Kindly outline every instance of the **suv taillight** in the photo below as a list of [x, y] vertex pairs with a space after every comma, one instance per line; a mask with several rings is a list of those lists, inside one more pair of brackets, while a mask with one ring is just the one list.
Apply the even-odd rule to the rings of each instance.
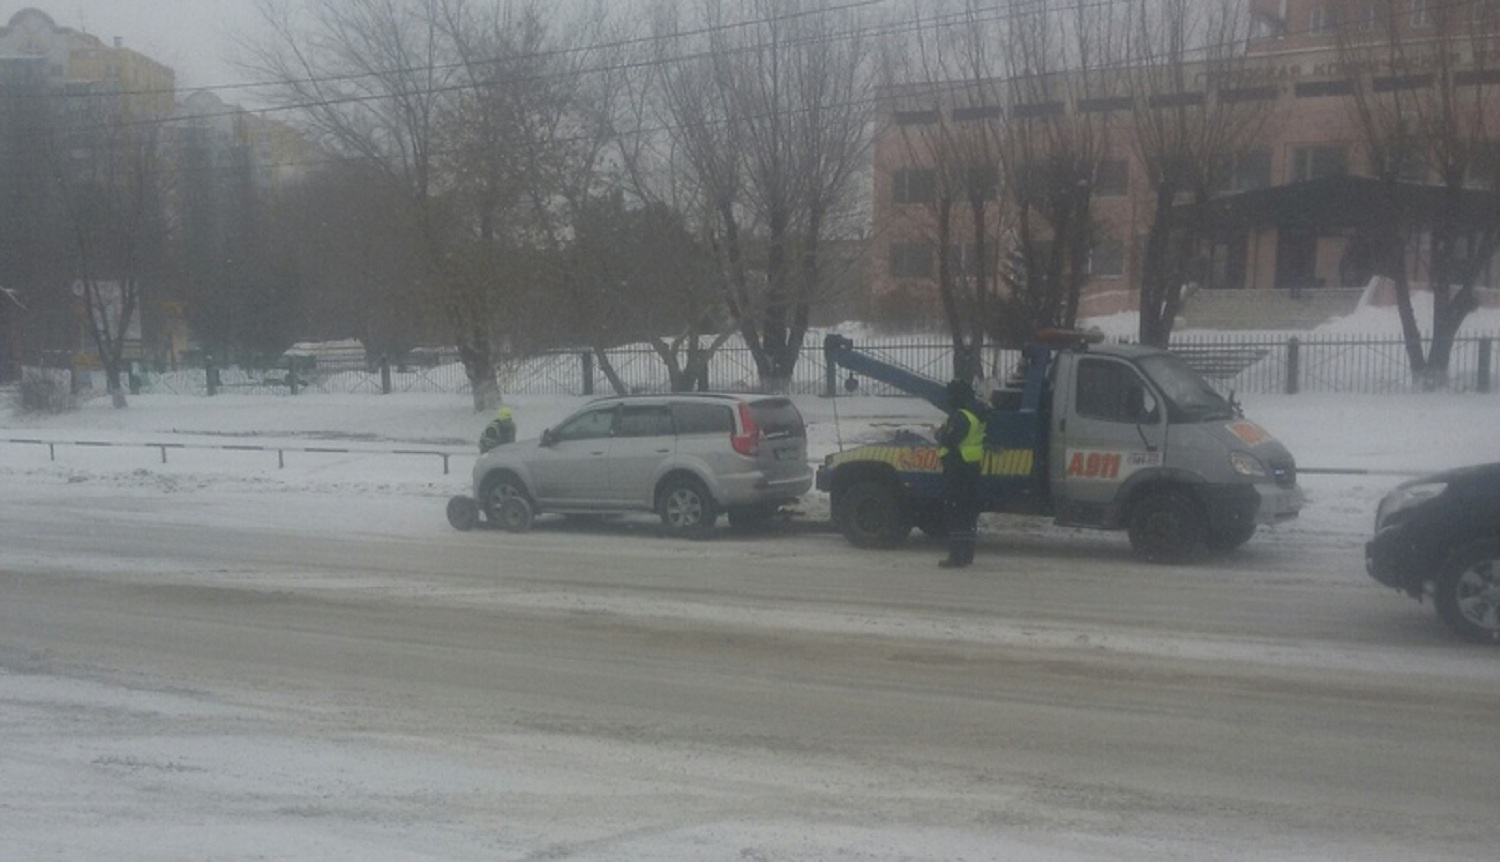
[[739, 402], [738, 409], [742, 433], [731, 437], [732, 448], [739, 454], [750, 457], [757, 456], [761, 435], [760, 430], [747, 403]]

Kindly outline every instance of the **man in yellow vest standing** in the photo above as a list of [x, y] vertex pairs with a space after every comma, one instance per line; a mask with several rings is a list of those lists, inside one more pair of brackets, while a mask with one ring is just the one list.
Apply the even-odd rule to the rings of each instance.
[[979, 482], [984, 450], [985, 419], [977, 402], [972, 384], [956, 379], [947, 384], [948, 416], [937, 434], [944, 478], [948, 556], [938, 564], [946, 569], [969, 566], [974, 560], [978, 516], [980, 511]]

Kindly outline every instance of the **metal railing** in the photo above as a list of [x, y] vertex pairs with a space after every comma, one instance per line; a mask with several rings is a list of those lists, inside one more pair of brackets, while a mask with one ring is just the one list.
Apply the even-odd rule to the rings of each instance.
[[[1410, 371], [1405, 344], [1399, 337], [1350, 335], [1250, 335], [1174, 336], [1170, 347], [1221, 390], [1250, 394], [1343, 393], [1377, 394], [1417, 391], [1427, 387]], [[301, 374], [295, 385], [288, 385], [285, 370], [251, 371], [218, 368], [212, 394], [206, 368], [141, 374], [141, 392], [201, 395], [330, 393], [345, 394], [407, 392], [468, 393], [471, 385], [460, 364], [425, 367], [385, 366]], [[496, 369], [502, 393], [522, 395], [583, 395], [612, 392], [591, 350], [562, 350], [506, 362]], [[1499, 332], [1458, 337], [1453, 347], [1445, 389], [1453, 392], [1490, 393], [1500, 377]], [[944, 340], [907, 337], [869, 340], [856, 345], [885, 360], [941, 381], [952, 374], [952, 346]], [[648, 345], [630, 345], [605, 351], [615, 374], [628, 392], [662, 392], [671, 388], [666, 367]], [[712, 355], [708, 372], [709, 389], [758, 391], [760, 378], [748, 347], [727, 345]], [[846, 373], [826, 368], [820, 344], [805, 344], [788, 388], [792, 394], [823, 395], [845, 392]], [[988, 348], [982, 356], [987, 375], [1002, 376], [1016, 364], [1020, 352]], [[903, 394], [875, 381], [861, 380], [856, 391], [868, 395]]]

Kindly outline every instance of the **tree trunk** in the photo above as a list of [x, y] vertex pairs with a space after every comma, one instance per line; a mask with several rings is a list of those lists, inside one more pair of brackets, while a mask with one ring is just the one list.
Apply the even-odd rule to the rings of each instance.
[[485, 412], [496, 409], [501, 400], [501, 394], [495, 374], [492, 353], [487, 335], [481, 331], [475, 331], [470, 344], [459, 346], [459, 354], [471, 387], [473, 405], [476, 412]]
[[619, 395], [629, 394], [628, 388], [616, 370], [604, 349], [595, 346], [593, 350], [596, 358], [596, 364], [609, 382], [614, 392]]
[[1169, 183], [1161, 183], [1158, 188], [1153, 219], [1148, 233], [1142, 275], [1140, 309], [1139, 338], [1142, 344], [1165, 348], [1170, 340], [1172, 321], [1166, 317], [1170, 284], [1169, 246], [1172, 202], [1175, 197], [1175, 190]]

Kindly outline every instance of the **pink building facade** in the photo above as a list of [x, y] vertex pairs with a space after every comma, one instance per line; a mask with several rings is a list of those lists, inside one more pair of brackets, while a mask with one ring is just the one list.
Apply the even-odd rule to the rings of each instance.
[[[1435, 86], [1434, 75], [1446, 74], [1479, 118], [1490, 115], [1488, 169], [1475, 177], [1477, 185], [1494, 190], [1500, 167], [1500, 61], [1500, 25], [1500, 1], [1431, 0], [1251, 0], [1255, 26], [1231, 78], [1212, 81], [1200, 71], [1201, 99], [1254, 102], [1261, 113], [1252, 135], [1224, 153], [1218, 193], [1228, 195], [1340, 174], [1374, 175], [1369, 136], [1360, 120], [1358, 91], [1375, 100], [1400, 89], [1419, 104]], [[1024, 104], [1000, 98], [1003, 104], [983, 105], [959, 95], [945, 100], [888, 92], [876, 137], [873, 210], [875, 243], [872, 290], [877, 308], [884, 297], [896, 304], [934, 295], [940, 242], [931, 186], [935, 162], [985, 164], [983, 127], [1021, 121], [1041, 110], [1081, 120], [1097, 115], [1097, 124], [1084, 123], [1098, 139], [1092, 211], [1097, 236], [1079, 312], [1084, 318], [1137, 309], [1144, 240], [1154, 208], [1154, 194], [1134, 143], [1132, 101], [1144, 97], [1119, 90], [1114, 96]], [[1312, 224], [1286, 219], [1225, 229], [1204, 242], [1195, 271], [1201, 289], [1267, 291], [1364, 286], [1370, 276], [1350, 227], [1334, 223]], [[996, 255], [1005, 255], [1005, 193], [1001, 191], [985, 224], [995, 227]], [[948, 232], [948, 256], [962, 259], [973, 219]], [[1403, 169], [1403, 181], [1438, 183], [1436, 170], [1416, 159]], [[1435, 71], [1433, 45], [1442, 41], [1453, 67]], [[1500, 287], [1500, 267], [1493, 261], [1479, 283]], [[1424, 280], [1419, 248], [1410, 263], [1413, 281]], [[1398, 53], [1378, 46], [1395, 42], [1409, 46]], [[968, 142], [955, 147], [946, 143], [969, 135]], [[972, 157], [952, 155], [963, 147]]]

